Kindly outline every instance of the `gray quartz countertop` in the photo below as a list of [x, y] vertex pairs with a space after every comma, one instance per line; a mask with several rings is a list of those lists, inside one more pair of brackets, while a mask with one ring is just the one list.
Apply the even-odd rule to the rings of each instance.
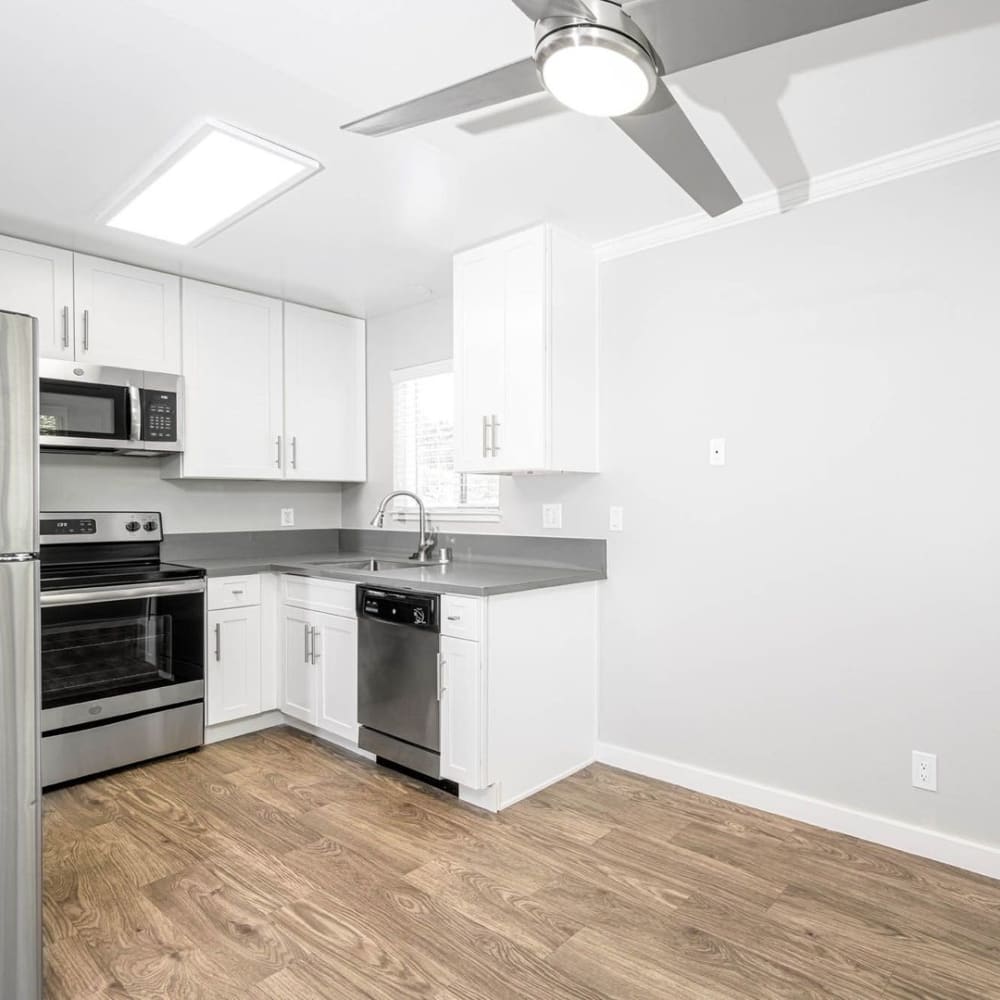
[[337, 552], [332, 554], [298, 555], [285, 559], [279, 555], [214, 558], [207, 559], [185, 558], [182, 563], [204, 568], [209, 577], [233, 576], [269, 572], [283, 573], [377, 585], [390, 589], [485, 596], [602, 580], [607, 575], [599, 570], [520, 563], [493, 563], [474, 561], [455, 561], [448, 564], [413, 564], [404, 568], [391, 568], [376, 572], [346, 567], [342, 564], [375, 558], [391, 561], [407, 561], [404, 555], [385, 553]]

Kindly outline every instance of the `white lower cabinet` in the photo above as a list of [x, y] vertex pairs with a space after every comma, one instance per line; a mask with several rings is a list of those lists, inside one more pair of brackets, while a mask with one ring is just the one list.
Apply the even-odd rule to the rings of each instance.
[[352, 742], [357, 742], [357, 619], [285, 605], [283, 609], [281, 627], [283, 653], [280, 708], [285, 714]]
[[209, 652], [206, 691], [206, 725], [214, 725], [254, 715], [261, 711], [261, 611], [257, 606], [211, 611], [208, 616]]
[[480, 643], [442, 635], [440, 648], [441, 656], [441, 777], [477, 790], [486, 786], [485, 761], [486, 728], [483, 668]]
[[280, 631], [282, 656], [280, 690], [280, 709], [284, 714], [314, 725], [317, 720], [317, 702], [318, 690], [316, 669], [312, 662], [312, 613], [296, 608], [283, 607], [281, 614], [281, 626]]
[[319, 685], [320, 691], [317, 726], [353, 742], [358, 742], [358, 723], [357, 620], [326, 614], [313, 613], [316, 663], [319, 670]]

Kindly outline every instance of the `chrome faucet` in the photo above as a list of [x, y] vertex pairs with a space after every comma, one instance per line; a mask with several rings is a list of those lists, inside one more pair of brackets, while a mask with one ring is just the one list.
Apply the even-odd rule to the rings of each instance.
[[387, 504], [396, 497], [403, 496], [413, 499], [417, 503], [419, 514], [419, 538], [417, 551], [410, 558], [419, 562], [430, 562], [429, 556], [436, 544], [436, 539], [430, 536], [426, 529], [426, 513], [424, 504], [420, 497], [414, 493], [403, 490], [398, 490], [390, 493], [382, 499], [375, 514], [370, 521], [372, 527], [383, 527]]

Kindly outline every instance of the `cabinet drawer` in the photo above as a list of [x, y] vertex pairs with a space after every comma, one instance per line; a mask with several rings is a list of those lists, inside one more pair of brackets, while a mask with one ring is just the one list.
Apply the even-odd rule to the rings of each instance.
[[282, 579], [283, 597], [283, 604], [346, 617], [356, 618], [356, 607], [355, 603], [356, 585], [351, 583], [291, 575], [284, 575]]
[[246, 606], [255, 606], [261, 604], [261, 589], [259, 575], [209, 579], [207, 590], [208, 609], [211, 611]]
[[480, 640], [480, 618], [481, 602], [480, 598], [444, 595], [442, 599], [441, 613], [441, 635], [476, 641]]

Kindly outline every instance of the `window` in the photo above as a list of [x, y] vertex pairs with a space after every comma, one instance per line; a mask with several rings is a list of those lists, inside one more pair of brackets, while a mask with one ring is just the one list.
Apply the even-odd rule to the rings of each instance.
[[[497, 476], [456, 473], [454, 469], [454, 379], [451, 362], [447, 361], [392, 372], [393, 395], [394, 488], [408, 490], [421, 496], [428, 510], [440, 520], [499, 520], [499, 481]], [[405, 518], [416, 515], [416, 505], [407, 498], [397, 498], [394, 517]]]

